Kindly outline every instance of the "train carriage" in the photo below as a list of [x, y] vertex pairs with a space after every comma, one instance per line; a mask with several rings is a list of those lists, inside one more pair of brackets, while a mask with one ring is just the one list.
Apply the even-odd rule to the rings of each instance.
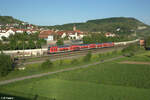
[[70, 48], [71, 51], [80, 50], [81, 46], [80, 48], [80, 45], [71, 45]]
[[58, 51], [58, 47], [56, 46], [49, 46], [48, 49], [48, 53], [57, 53]]
[[88, 49], [89, 48], [89, 44], [80, 44], [80, 49]]

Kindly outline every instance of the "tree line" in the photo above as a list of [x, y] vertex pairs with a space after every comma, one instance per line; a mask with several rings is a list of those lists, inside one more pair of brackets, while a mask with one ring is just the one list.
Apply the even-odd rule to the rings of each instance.
[[103, 34], [99, 34], [98, 32], [98, 34], [92, 33], [91, 34], [83, 37], [83, 43], [86, 44], [95, 43], [99, 43], [112, 42], [118, 42], [131, 40], [134, 38], [132, 37], [128, 37], [124, 35], [117, 36], [113, 37], [107, 37]]
[[[52, 29], [67, 30], [72, 30], [72, 28], [75, 24], [77, 27], [77, 29], [84, 31], [93, 32], [112, 32], [120, 35], [121, 34], [131, 34], [136, 30], [138, 26], [148, 26], [138, 20], [134, 18], [118, 17], [114, 18], [116, 17], [113, 18], [108, 18], [102, 19], [90, 20], [84, 23], [73, 23], [61, 25], [49, 26], [47, 26], [47, 28]], [[117, 30], [118, 28], [119, 30], [119, 31]]]
[[25, 32], [22, 34], [17, 33], [14, 35], [10, 35], [9, 38], [4, 38], [6, 37], [1, 38], [3, 39], [3, 43], [1, 40], [0, 43], [0, 50], [17, 50], [30, 49], [41, 48], [42, 45], [46, 43], [47, 42], [43, 39], [40, 39], [38, 36], [39, 33], [32, 34], [28, 34]]

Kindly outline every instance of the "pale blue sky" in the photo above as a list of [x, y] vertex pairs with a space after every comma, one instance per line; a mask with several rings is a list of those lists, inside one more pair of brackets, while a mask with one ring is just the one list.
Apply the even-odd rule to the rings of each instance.
[[91, 19], [98, 19], [112, 17], [134, 17], [144, 22], [145, 23], [150, 24], [150, 0], [0, 0], [0, 15], [5, 15], [12, 16], [18, 19], [29, 22], [29, 23], [41, 25], [52, 25], [69, 23], [76, 22], [84, 22]]

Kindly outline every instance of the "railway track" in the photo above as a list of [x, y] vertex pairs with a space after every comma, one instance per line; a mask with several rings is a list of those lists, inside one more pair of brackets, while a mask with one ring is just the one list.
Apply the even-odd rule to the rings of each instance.
[[[20, 58], [20, 60], [28, 59], [37, 58], [43, 58], [44, 56], [44, 58], [48, 57], [52, 57], [61, 56], [59, 55], [63, 56], [67, 55], [78, 54], [85, 53], [86, 51], [86, 53], [91, 51], [92, 53], [103, 50], [110, 49], [112, 48], [97, 48], [95, 49], [87, 49], [76, 51], [71, 51], [63, 52], [59, 53], [49, 54], [43, 56], [29, 57]], [[117, 49], [118, 48], [124, 48], [120, 46], [121, 47], [112, 47]]]
[[120, 50], [125, 47], [114, 47], [112, 48], [104, 48], [90, 49], [83, 50], [79, 51], [69, 52], [65, 52], [54, 54], [50, 54], [45, 56], [33, 58], [29, 58], [29, 57], [25, 59], [21, 59], [18, 61], [18, 65], [24, 65], [28, 64], [39, 63], [43, 62], [47, 59], [51, 59], [52, 61], [57, 60], [59, 59], [60, 61], [60, 59], [69, 58], [77, 57], [86, 55], [89, 51], [90, 52], [93, 54], [99, 53], [103, 53], [116, 50]]

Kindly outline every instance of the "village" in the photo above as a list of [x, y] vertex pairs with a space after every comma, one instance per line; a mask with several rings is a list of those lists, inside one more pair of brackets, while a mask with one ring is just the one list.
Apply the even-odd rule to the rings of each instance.
[[[74, 25], [72, 30], [52, 30], [54, 29], [50, 30], [50, 29], [39, 28], [36, 26], [30, 25], [30, 24], [28, 25], [24, 28], [19, 27], [19, 25], [17, 28], [13, 27], [19, 24], [12, 24], [14, 25], [6, 24], [6, 28], [4, 29], [1, 28], [2, 26], [1, 24], [0, 26], [0, 40], [3, 40], [3, 38], [7, 38], [11, 35], [13, 35], [17, 33], [17, 34], [21, 34], [25, 33], [30, 34], [34, 34], [38, 32], [39, 32], [39, 38], [46, 40], [48, 44], [52, 44], [56, 43], [56, 42], [58, 38], [62, 38], [66, 40], [82, 40], [84, 36], [85, 36], [89, 33], [84, 31], [78, 30], [77, 29], [75, 25]], [[116, 35], [116, 34], [108, 32], [106, 32], [105, 35], [107, 37], [115, 37]], [[101, 33], [99, 32], [90, 32], [93, 33]], [[22, 23], [23, 25], [25, 24], [23, 23]]]

